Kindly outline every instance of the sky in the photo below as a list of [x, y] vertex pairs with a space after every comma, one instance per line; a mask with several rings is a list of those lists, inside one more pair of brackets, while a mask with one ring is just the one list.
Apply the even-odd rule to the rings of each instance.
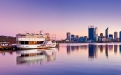
[[121, 0], [0, 0], [0, 35], [15, 36], [16, 36], [16, 34], [20, 32], [23, 33], [27, 32], [34, 33], [39, 33], [40, 30], [43, 30], [43, 34], [44, 33], [56, 34], [56, 38], [59, 39], [65, 39], [66, 37], [66, 33], [69, 32], [76, 35], [83, 36], [88, 35], [88, 26], [93, 25], [98, 28], [98, 34], [103, 33], [104, 33], [106, 28], [109, 27], [109, 33], [113, 34], [116, 30], [117, 32], [121, 31]]

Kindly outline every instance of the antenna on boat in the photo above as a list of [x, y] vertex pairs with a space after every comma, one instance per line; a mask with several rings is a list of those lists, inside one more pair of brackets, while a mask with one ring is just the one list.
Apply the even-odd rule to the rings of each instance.
[[27, 33], [26, 30], [25, 33]]
[[42, 34], [42, 30], [40, 30], [40, 34]]

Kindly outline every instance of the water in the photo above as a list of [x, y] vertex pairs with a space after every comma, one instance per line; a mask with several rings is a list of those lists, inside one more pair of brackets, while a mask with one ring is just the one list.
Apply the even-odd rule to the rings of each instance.
[[[44, 50], [32, 50], [14, 51], [0, 51], [0, 75], [121, 75], [121, 45], [112, 44], [108, 45], [98, 45], [86, 45], [80, 44], [82, 45], [73, 44], [69, 45], [65, 44], [60, 44], [60, 46], [58, 49]], [[29, 53], [29, 57], [28, 55], [25, 55], [25, 53]], [[36, 54], [33, 54], [34, 53]]]

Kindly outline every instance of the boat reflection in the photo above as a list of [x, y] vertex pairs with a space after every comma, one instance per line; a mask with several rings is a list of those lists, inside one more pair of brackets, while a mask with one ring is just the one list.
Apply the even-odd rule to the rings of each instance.
[[43, 62], [47, 62], [54, 61], [56, 58], [56, 48], [52, 48], [54, 49], [42, 50], [36, 50], [38, 49], [34, 50], [36, 49], [32, 50], [29, 50], [17, 51], [17, 55], [18, 54], [16, 58], [16, 62], [17, 60], [16, 64], [19, 65], [26, 64], [30, 65], [39, 63], [40, 64], [45, 63]]

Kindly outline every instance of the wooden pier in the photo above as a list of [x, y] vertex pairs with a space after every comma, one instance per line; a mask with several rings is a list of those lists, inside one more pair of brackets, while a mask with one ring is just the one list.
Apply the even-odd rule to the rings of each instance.
[[[0, 50], [23, 50], [23, 49], [20, 49], [16, 47], [16, 45], [14, 45], [9, 42], [0, 42]], [[40, 46], [38, 48], [35, 49], [48, 49], [48, 48], [58, 48], [59, 47], [59, 43], [57, 43], [56, 47], [51, 47], [51, 46], [50, 47], [49, 46], [47, 47], [47, 46]], [[29, 48], [28, 49], [29, 49]], [[31, 49], [31, 48], [30, 48]], [[24, 50], [25, 50], [25, 49]]]
[[0, 42], [0, 50], [13, 50], [17, 47], [14, 45], [13, 46], [11, 42]]

